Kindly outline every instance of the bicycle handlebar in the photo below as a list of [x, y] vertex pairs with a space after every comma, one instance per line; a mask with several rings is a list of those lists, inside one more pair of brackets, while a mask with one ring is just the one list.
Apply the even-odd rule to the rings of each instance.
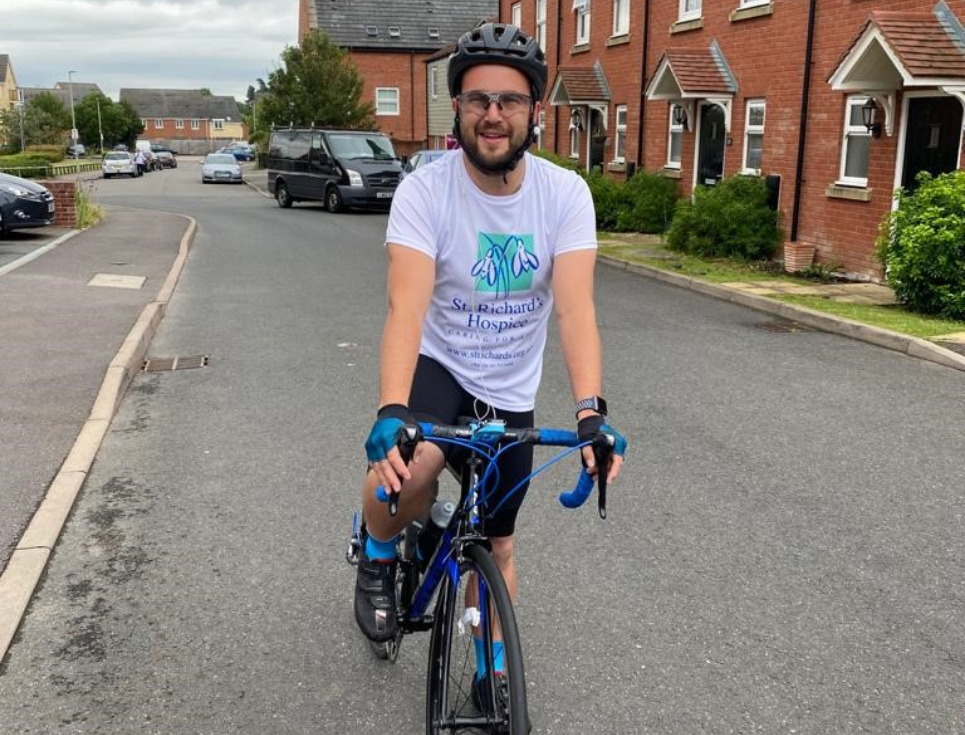
[[[469, 442], [485, 448], [514, 443], [575, 448], [585, 444], [575, 432], [549, 428], [507, 428], [499, 422], [452, 426], [423, 422], [418, 424], [408, 424], [400, 428], [398, 446], [405, 463], [409, 462], [419, 441], [436, 439]], [[607, 478], [616, 438], [604, 432], [591, 443], [598, 469], [596, 477], [599, 481], [598, 504], [600, 517], [606, 519], [606, 496]], [[559, 494], [559, 501], [566, 508], [574, 509], [583, 505], [590, 495], [595, 478], [583, 467], [574, 490]], [[383, 486], [379, 486], [376, 493], [378, 500], [389, 503], [389, 515], [396, 515], [398, 508], [398, 492], [386, 491]]]

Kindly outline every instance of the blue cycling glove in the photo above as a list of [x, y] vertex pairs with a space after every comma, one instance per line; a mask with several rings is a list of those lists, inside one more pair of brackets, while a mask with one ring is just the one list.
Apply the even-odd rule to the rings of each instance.
[[613, 453], [620, 456], [624, 456], [627, 446], [627, 440], [614, 428], [605, 423], [606, 417], [599, 415], [589, 415], [578, 421], [578, 427], [577, 431], [580, 442], [593, 441], [598, 434], [605, 433], [612, 435], [615, 440], [613, 448]]
[[376, 462], [385, 460], [388, 453], [392, 448], [397, 446], [400, 429], [406, 424], [413, 424], [415, 421], [407, 406], [400, 404], [389, 404], [379, 409], [376, 420], [365, 443], [367, 457], [369, 462]]

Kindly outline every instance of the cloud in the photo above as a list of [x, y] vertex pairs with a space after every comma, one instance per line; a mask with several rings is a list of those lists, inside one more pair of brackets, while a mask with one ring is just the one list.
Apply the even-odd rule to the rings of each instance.
[[0, 26], [0, 52], [9, 55], [19, 86], [52, 87], [57, 81], [67, 81], [69, 70], [75, 70], [74, 82], [97, 83], [104, 92], [115, 99], [121, 87], [194, 89], [207, 86], [214, 93], [243, 98], [247, 89], [258, 78], [265, 78], [278, 65], [283, 49], [297, 41], [297, 4], [291, 0], [264, 0], [260, 2], [231, 2], [227, 0], [108, 0], [102, 3], [89, 0], [4, 0], [3, 22]]

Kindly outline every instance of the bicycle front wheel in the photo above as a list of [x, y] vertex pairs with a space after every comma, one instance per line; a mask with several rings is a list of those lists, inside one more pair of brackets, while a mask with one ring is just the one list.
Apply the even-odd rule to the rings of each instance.
[[465, 558], [451, 569], [438, 594], [430, 646], [427, 680], [427, 734], [480, 732], [504, 735], [526, 735], [529, 731], [522, 655], [518, 631], [508, 589], [489, 551], [480, 544], [469, 544], [465, 549]]

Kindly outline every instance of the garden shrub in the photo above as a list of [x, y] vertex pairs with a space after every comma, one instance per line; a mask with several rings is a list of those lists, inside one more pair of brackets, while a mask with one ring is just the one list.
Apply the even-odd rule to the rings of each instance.
[[598, 172], [592, 172], [585, 178], [590, 189], [595, 208], [597, 229], [605, 231], [615, 231], [617, 220], [625, 204], [622, 192], [622, 185], [610, 178]]
[[46, 178], [52, 175], [51, 162], [45, 158], [32, 155], [15, 154], [17, 155], [0, 156], [0, 171], [24, 178]]
[[672, 219], [678, 198], [676, 181], [660, 174], [640, 171], [633, 176], [622, 186], [622, 206], [618, 212], [615, 226], [617, 231], [623, 231], [649, 233], [662, 233], [667, 229]]
[[692, 202], [684, 201], [677, 205], [667, 239], [668, 245], [674, 249], [706, 257], [730, 257], [752, 260], [766, 259], [774, 253], [782, 238], [776, 212], [768, 206], [768, 191], [764, 180], [754, 176], [736, 175], [722, 180], [716, 187], [696, 187]]
[[41, 145], [31, 145], [27, 146], [23, 153], [25, 155], [44, 159], [51, 163], [56, 163], [62, 161], [65, 156], [65, 150], [63, 146], [55, 145]]
[[545, 159], [557, 165], [567, 169], [576, 171], [584, 175], [585, 172], [581, 171], [578, 160], [565, 156], [557, 154], [547, 150], [530, 148], [530, 152], [537, 156]]
[[885, 280], [893, 289], [899, 302], [917, 312], [960, 320], [965, 319], [965, 172], [956, 171], [933, 177], [925, 171], [917, 175], [918, 188], [913, 194], [901, 189], [898, 194], [898, 208], [883, 219], [877, 246], [877, 255], [885, 267]]

